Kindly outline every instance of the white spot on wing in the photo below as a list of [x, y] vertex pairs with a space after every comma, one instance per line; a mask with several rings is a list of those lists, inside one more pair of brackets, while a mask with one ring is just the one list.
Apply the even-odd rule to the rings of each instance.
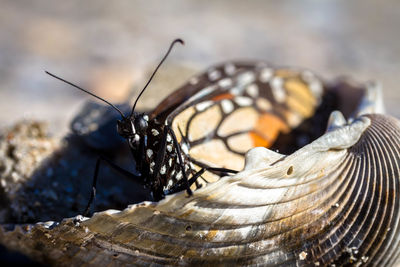
[[315, 96], [320, 97], [322, 94], [322, 83], [318, 80], [314, 80], [316, 81], [311, 82], [309, 86], [311, 91]]
[[159, 133], [156, 129], [152, 129], [151, 132], [153, 135], [153, 136], [157, 136]]
[[241, 95], [243, 91], [243, 87], [239, 87], [235, 86], [237, 87], [233, 87], [230, 91], [231, 94], [236, 95]]
[[286, 98], [285, 89], [284, 91], [283, 84], [284, 82], [282, 78], [278, 77], [274, 77], [270, 82], [271, 89], [273, 94], [276, 101], [280, 103], [284, 102]]
[[221, 106], [224, 113], [227, 114], [231, 113], [233, 111], [234, 107], [233, 103], [229, 100], [225, 99], [221, 101]]
[[203, 111], [212, 105], [214, 103], [211, 101], [204, 101], [206, 102], [202, 102], [196, 105], [196, 110], [200, 112]]
[[320, 97], [322, 94], [322, 89], [323, 87], [321, 81], [311, 72], [307, 70], [301, 73], [301, 76], [304, 81], [309, 84], [309, 87], [311, 91], [315, 96]]
[[254, 82], [255, 78], [255, 74], [253, 72], [249, 71], [242, 73], [237, 77], [238, 83], [239, 85], [243, 86], [251, 83]]
[[238, 96], [234, 98], [234, 101], [240, 106], [248, 106], [252, 105], [253, 102], [251, 98], [248, 97]]
[[227, 88], [231, 86], [232, 84], [232, 80], [229, 78], [225, 78], [221, 80], [218, 83], [219, 86], [226, 89]]
[[248, 86], [247, 85], [246, 91], [251, 97], [256, 98], [259, 94], [259, 89], [257, 85], [253, 83]]
[[167, 142], [171, 142], [172, 140], [172, 138], [170, 134], [167, 134], [166, 142], [167, 140]]
[[233, 75], [235, 73], [236, 69], [235, 65], [231, 63], [229, 63], [224, 66], [224, 70], [227, 75]]
[[256, 104], [258, 108], [264, 111], [267, 111], [272, 109], [272, 105], [267, 99], [263, 98], [260, 98], [256, 99]]
[[208, 77], [210, 81], [214, 81], [220, 78], [221, 76], [221, 74], [219, 70], [214, 69], [210, 69], [208, 72]]
[[143, 116], [144, 120], [149, 121], [149, 119], [148, 115], [145, 115]]
[[182, 171], [179, 171], [176, 176], [176, 180], [180, 180], [182, 177]]
[[260, 75], [259, 80], [264, 83], [265, 83], [269, 82], [273, 75], [273, 70], [270, 68], [265, 68], [261, 71]]

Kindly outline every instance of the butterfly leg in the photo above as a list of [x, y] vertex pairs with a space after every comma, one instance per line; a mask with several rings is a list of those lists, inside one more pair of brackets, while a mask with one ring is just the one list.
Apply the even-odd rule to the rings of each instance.
[[[192, 178], [190, 178], [187, 182], [179, 183], [175, 184], [171, 189], [166, 192], [167, 196], [169, 194], [172, 194], [180, 191], [186, 188], [186, 190], [188, 185], [190, 189], [190, 187], [191, 185], [196, 182], [197, 179], [205, 172], [205, 168], [203, 168], [198, 171], [198, 172], [194, 174]], [[189, 194], [192, 195], [193, 193]], [[190, 192], [192, 192], [191, 189]]]
[[[219, 173], [222, 175], [220, 176], [225, 176], [229, 173], [237, 173], [239, 172], [230, 169], [222, 168], [207, 167], [203, 167], [191, 177], [188, 181], [188, 185], [189, 187], [193, 185], [202, 174], [204, 174], [205, 171], [210, 171], [214, 172]], [[180, 183], [178, 184], [177, 184], [166, 193], [169, 194], [170, 194], [178, 192], [184, 189], [187, 185], [185, 184]]]
[[239, 172], [234, 170], [223, 168], [205, 167], [204, 167], [199, 170], [201, 171], [196, 172], [193, 176], [193, 177], [189, 179], [188, 184], [189, 182], [189, 186], [193, 186], [191, 185], [197, 181], [197, 180], [205, 171], [209, 171], [214, 173], [218, 173], [218, 175], [223, 176], [227, 176], [229, 172], [234, 174]]
[[230, 169], [224, 168], [205, 167], [206, 170], [214, 173], [219, 173], [220, 176], [227, 176], [229, 173], [234, 174], [238, 173], [238, 171]]
[[190, 163], [191, 162], [192, 162], [202, 168], [205, 168], [206, 170], [211, 172], [220, 176], [226, 176], [229, 174], [235, 174], [239, 172], [237, 171], [232, 169], [222, 168], [210, 167], [201, 162], [200, 162], [189, 156]]
[[91, 194], [87, 205], [83, 213], [83, 214], [86, 218], [89, 214], [91, 205], [94, 203], [96, 194], [96, 188], [98, 175], [100, 167], [100, 163], [103, 161], [107, 163], [111, 167], [123, 175], [129, 178], [133, 178], [136, 180], [140, 177], [120, 167], [111, 161], [102, 156], [101, 156], [97, 159], [96, 163], [93, 180]]

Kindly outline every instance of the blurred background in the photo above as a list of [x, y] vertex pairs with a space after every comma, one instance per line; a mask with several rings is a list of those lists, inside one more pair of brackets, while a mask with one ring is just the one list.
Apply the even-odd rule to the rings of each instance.
[[179, 36], [187, 42], [184, 47], [176, 47], [139, 104], [140, 109], [151, 109], [166, 95], [182, 84], [192, 75], [218, 62], [235, 59], [263, 60], [276, 65], [306, 67], [328, 79], [343, 75], [349, 76], [358, 81], [379, 80], [383, 85], [387, 113], [400, 117], [400, 93], [398, 89], [400, 64], [400, 1], [392, 0], [381, 3], [372, 0], [352, 1], [191, 1], [185, 0], [159, 1], [151, 0], [143, 1], [125, 0], [111, 1], [101, 0], [71, 1], [19, 0], [0, 0], [0, 127], [11, 124], [18, 119], [32, 118], [50, 121], [54, 132], [59, 134], [66, 131], [68, 123], [88, 96], [46, 75], [43, 70], [48, 70], [80, 85], [113, 102], [122, 102], [132, 97], [132, 88], [142, 88], [148, 74], [159, 61], [172, 40]]

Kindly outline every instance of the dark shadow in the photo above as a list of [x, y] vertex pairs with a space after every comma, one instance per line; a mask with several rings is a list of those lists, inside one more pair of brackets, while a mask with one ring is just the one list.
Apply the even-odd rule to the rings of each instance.
[[19, 252], [12, 251], [1, 245], [0, 246], [0, 266], [16, 266], [37, 267], [42, 267], [46, 266], [31, 259], [25, 255]]

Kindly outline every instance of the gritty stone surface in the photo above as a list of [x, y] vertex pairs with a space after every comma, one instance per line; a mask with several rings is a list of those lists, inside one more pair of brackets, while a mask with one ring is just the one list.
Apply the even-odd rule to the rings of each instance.
[[[23, 183], [27, 181], [34, 171], [59, 145], [56, 139], [53, 138], [48, 135], [46, 124], [44, 123], [28, 121], [23, 121], [16, 124], [10, 129], [5, 130], [0, 137], [0, 159], [1, 157], [0, 166], [0, 184], [4, 192], [9, 193], [18, 189], [21, 185]], [[53, 172], [49, 168], [48, 173]]]
[[[30, 223], [49, 220], [58, 221], [64, 218], [75, 216], [83, 211], [89, 198], [95, 163], [97, 158], [100, 153], [117, 162], [128, 169], [132, 169], [132, 163], [127, 159], [125, 147], [116, 147], [108, 151], [97, 151], [87, 145], [80, 136], [70, 134], [63, 138], [50, 137], [45, 123], [33, 121], [22, 121], [3, 131], [0, 136], [0, 223], [14, 224], [19, 223]], [[126, 178], [116, 179], [117, 175], [106, 166], [102, 166], [99, 178], [95, 210], [102, 210], [110, 208], [122, 209], [131, 204], [147, 199], [147, 193], [138, 182], [127, 180]]]
[[[12, 128], [4, 130], [0, 137], [0, 179], [1, 201], [2, 203], [0, 213], [3, 223], [10, 217], [21, 217], [23, 213], [30, 214], [27, 216], [32, 216], [33, 212], [29, 210], [25, 205], [19, 205], [20, 195], [20, 191], [26, 183], [28, 183], [32, 175], [40, 165], [44, 163], [47, 157], [56, 150], [59, 145], [58, 141], [48, 135], [45, 123], [29, 121], [23, 121], [14, 125]], [[35, 207], [41, 206], [40, 202], [36, 201], [31, 204]], [[54, 192], [49, 191], [48, 194], [53, 194], [53, 198], [56, 197]], [[50, 174], [53, 170], [48, 168], [47, 173]]]

